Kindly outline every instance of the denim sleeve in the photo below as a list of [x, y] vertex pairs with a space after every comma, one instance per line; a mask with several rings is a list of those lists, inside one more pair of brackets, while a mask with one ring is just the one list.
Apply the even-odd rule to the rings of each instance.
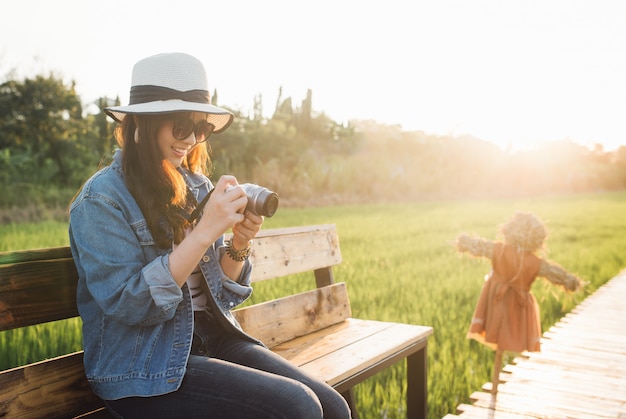
[[157, 251], [144, 220], [139, 220], [134, 224], [128, 221], [126, 214], [115, 202], [99, 196], [86, 196], [72, 206], [70, 213], [70, 240], [79, 275], [84, 281], [90, 295], [105, 314], [125, 324], [150, 325], [161, 323], [174, 317], [177, 307], [183, 299], [182, 290], [175, 282], [168, 268], [168, 255]]
[[206, 278], [211, 278], [211, 272], [214, 272], [216, 280], [213, 281], [209, 280], [209, 284], [218, 303], [223, 310], [231, 310], [249, 298], [253, 290], [251, 286], [251, 280], [252, 265], [250, 261], [246, 260], [243, 266], [242, 271], [238, 278], [234, 279], [229, 278], [223, 271], [219, 262], [225, 254], [225, 248], [219, 239], [216, 244], [217, 248], [217, 257], [212, 267], [206, 265], [201, 262], [201, 267]]
[[[246, 259], [243, 265], [239, 278], [233, 279], [230, 280], [245, 287], [249, 287], [251, 283], [252, 264], [249, 259]], [[222, 244], [218, 246], [218, 250], [219, 260], [224, 257], [225, 257], [226, 253], [226, 246]], [[222, 271], [223, 280], [227, 278], [227, 277]]]

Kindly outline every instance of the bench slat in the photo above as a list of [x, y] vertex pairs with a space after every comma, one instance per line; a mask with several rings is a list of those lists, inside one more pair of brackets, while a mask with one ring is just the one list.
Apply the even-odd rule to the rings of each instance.
[[10, 370], [0, 372], [0, 417], [19, 418], [43, 417], [48, 418], [64, 418], [76, 416], [101, 408], [104, 404], [98, 397], [93, 394], [89, 385], [85, 378], [82, 351]]
[[[0, 331], [79, 316], [75, 302], [76, 294], [77, 271], [71, 256], [66, 258], [25, 262], [5, 265], [0, 265]], [[58, 249], [54, 249], [52, 254], [56, 254]], [[43, 251], [39, 255], [46, 257]]]
[[316, 359], [324, 357], [330, 352], [336, 351], [341, 349], [353, 342], [359, 341], [379, 332], [389, 325], [381, 322], [373, 324], [364, 323], [351, 318], [346, 321], [323, 330], [317, 335], [310, 335], [312, 341], [307, 337], [293, 340], [277, 346], [271, 349], [286, 359], [299, 366]]
[[[427, 338], [432, 334], [432, 328], [423, 326], [355, 319], [351, 318], [344, 322], [320, 331], [293, 340], [285, 344], [274, 347], [273, 351], [334, 386], [363, 371], [370, 370], [371, 375], [379, 370], [375, 367], [380, 364], [381, 368], [387, 365], [386, 358], [397, 356], [401, 359], [425, 346]], [[317, 354], [317, 356], [300, 357], [301, 352], [305, 347], [307, 354]]]
[[10, 264], [43, 260], [68, 258], [72, 257], [71, 251], [69, 247], [63, 247], [45, 248], [37, 249], [23, 250], [8, 252], [0, 252], [0, 265]]
[[252, 282], [298, 273], [305, 272], [336, 265], [342, 262], [337, 233], [334, 225], [321, 225], [305, 228], [300, 227], [266, 230], [261, 230], [254, 241], [251, 258], [254, 266], [252, 277]]
[[351, 313], [346, 283], [338, 283], [329, 286], [273, 300], [236, 310], [233, 313], [246, 332], [259, 339], [270, 348], [300, 336], [311, 333], [342, 321], [350, 317]]

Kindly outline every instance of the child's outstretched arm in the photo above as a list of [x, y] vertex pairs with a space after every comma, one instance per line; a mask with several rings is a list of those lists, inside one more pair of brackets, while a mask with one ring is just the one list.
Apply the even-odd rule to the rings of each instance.
[[567, 291], [575, 291], [582, 286], [582, 281], [578, 277], [568, 272], [563, 268], [557, 264], [548, 262], [542, 259], [538, 276], [543, 277], [555, 284], [563, 286]]
[[485, 257], [491, 259], [493, 255], [494, 246], [494, 242], [489, 240], [484, 239], [479, 237], [471, 237], [465, 233], [461, 233], [457, 238], [455, 242], [455, 246], [458, 251], [468, 253], [474, 256], [481, 257]]

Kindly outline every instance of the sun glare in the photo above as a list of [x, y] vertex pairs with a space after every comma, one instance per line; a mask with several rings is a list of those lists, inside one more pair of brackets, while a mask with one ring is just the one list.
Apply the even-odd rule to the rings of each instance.
[[[128, 101], [129, 69], [140, 58], [163, 51], [184, 50], [206, 62], [211, 86], [218, 90], [220, 104], [251, 113], [256, 95], [262, 95], [270, 116], [281, 88], [297, 107], [311, 88], [314, 109], [339, 121], [368, 120], [441, 135], [468, 134], [513, 150], [535, 148], [544, 142], [568, 138], [583, 144], [603, 143], [609, 149], [625, 143], [626, 85], [626, 2], [619, 0], [596, 1], [504, 2], [492, 0], [405, 3], [399, 0], [390, 0], [394, 6], [380, 8], [378, 3], [349, 0], [332, 3], [332, 12], [323, 6], [303, 11], [288, 0], [278, 0], [270, 6], [254, 1], [210, 3], [197, 0], [181, 0], [181, 7], [212, 18], [209, 31], [203, 24], [178, 34], [155, 29], [172, 25], [160, 7], [146, 8], [142, 2], [130, 3], [126, 13], [107, 15], [106, 33], [123, 33], [130, 27], [146, 36], [132, 48], [118, 48], [113, 63], [108, 53], [112, 38], [103, 35], [98, 3], [68, 0], [63, 10], [73, 10], [70, 16], [53, 2], [26, 0], [10, 3], [11, 16], [28, 16], [28, 23], [21, 19], [6, 19], [0, 27], [0, 74], [15, 69], [20, 74], [31, 74], [33, 69], [51, 69], [77, 81], [78, 93], [88, 102], [104, 96]], [[32, 38], [32, 26], [49, 36]], [[76, 39], [71, 49], [66, 48], [66, 39]]]

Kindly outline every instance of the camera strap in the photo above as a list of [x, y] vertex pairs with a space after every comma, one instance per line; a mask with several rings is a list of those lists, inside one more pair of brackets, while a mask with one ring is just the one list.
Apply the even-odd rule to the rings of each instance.
[[215, 189], [216, 188], [212, 188], [209, 192], [196, 207], [192, 213], [187, 217], [186, 217], [188, 222], [192, 224], [201, 216], [204, 207]]
[[170, 208], [189, 223], [193, 225], [197, 219], [201, 216], [203, 209], [211, 195], [214, 190], [213, 188], [203, 199], [200, 203], [196, 205], [195, 209], [189, 214], [183, 209], [179, 207]]

